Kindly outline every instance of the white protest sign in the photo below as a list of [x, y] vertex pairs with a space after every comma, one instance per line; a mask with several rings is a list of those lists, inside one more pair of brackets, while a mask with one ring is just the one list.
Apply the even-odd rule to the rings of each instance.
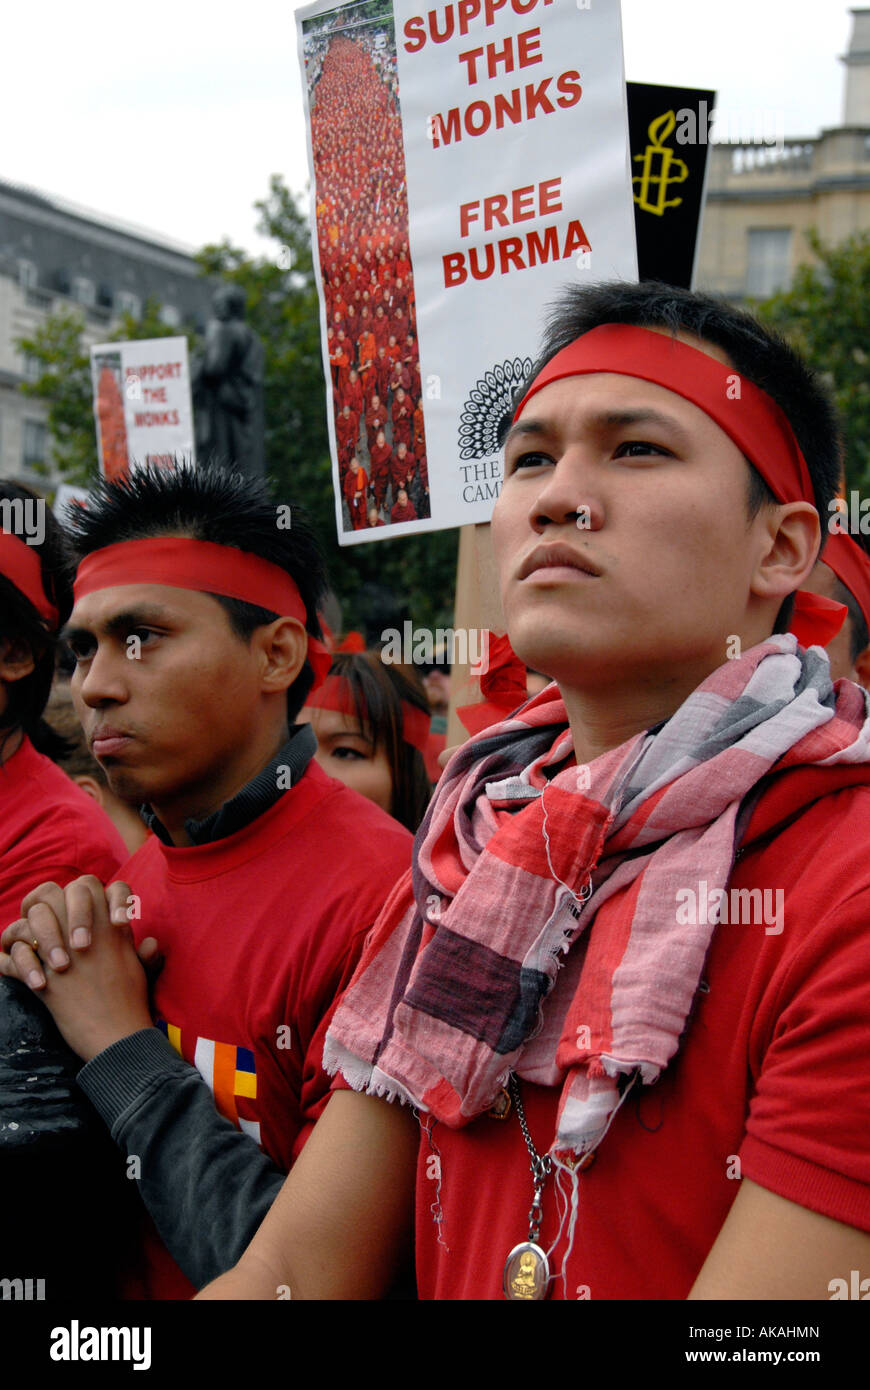
[[95, 420], [101, 473], [109, 479], [125, 475], [132, 467], [152, 465], [173, 466], [178, 457], [194, 461], [194, 433], [187, 346], [184, 336], [99, 344], [90, 348]]
[[337, 6], [320, 0], [298, 12], [313, 188], [312, 229], [319, 278], [339, 542], [343, 544], [488, 521], [503, 478], [498, 435], [513, 393], [537, 351], [545, 308], [565, 285], [615, 278], [637, 279], [619, 0], [454, 0], [425, 10], [412, 0]]

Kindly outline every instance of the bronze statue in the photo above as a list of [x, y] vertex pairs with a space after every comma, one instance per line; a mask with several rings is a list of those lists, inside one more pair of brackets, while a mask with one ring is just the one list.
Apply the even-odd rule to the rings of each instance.
[[197, 458], [202, 463], [210, 461], [221, 462], [249, 476], [262, 478], [265, 474], [263, 408], [264, 350], [260, 339], [244, 321], [246, 297], [242, 287], [229, 284], [218, 287], [212, 299], [213, 315], [207, 326], [204, 350], [193, 361], [192, 384]]

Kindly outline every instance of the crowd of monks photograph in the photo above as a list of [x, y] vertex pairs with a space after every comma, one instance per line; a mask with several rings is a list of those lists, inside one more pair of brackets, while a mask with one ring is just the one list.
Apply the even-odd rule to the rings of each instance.
[[332, 379], [334, 424], [343, 495], [343, 523], [346, 530], [410, 522], [430, 516], [429, 491], [413, 278], [408, 245], [408, 206], [394, 46], [377, 47], [364, 28], [349, 38], [341, 31], [346, 12], [340, 9], [310, 50], [306, 72], [309, 89], [319, 255], [326, 308], [328, 351]]

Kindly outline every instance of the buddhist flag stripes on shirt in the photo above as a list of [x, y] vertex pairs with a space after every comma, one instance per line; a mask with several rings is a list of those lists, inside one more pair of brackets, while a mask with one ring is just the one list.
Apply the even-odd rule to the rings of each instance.
[[256, 1106], [257, 1088], [256, 1070], [253, 1050], [243, 1046], [197, 1037], [193, 1041], [192, 1051], [188, 1038], [182, 1043], [182, 1029], [159, 1018], [156, 1024], [165, 1034], [174, 1050], [197, 1068], [212, 1092], [218, 1111], [259, 1144], [260, 1132]]

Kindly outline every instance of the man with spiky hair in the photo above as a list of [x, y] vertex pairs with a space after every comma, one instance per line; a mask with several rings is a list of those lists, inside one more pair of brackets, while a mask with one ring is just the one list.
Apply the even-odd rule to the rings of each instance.
[[[145, 470], [99, 488], [73, 522], [73, 539], [79, 560], [67, 638], [76, 660], [72, 692], [89, 743], [116, 794], [141, 803], [153, 836], [121, 869], [122, 893], [137, 943], [155, 937], [166, 960], [153, 993], [153, 1028], [140, 967], [119, 933], [110, 934], [105, 951], [82, 949], [108, 928], [107, 896], [97, 878], [80, 879], [66, 890], [43, 883], [24, 902], [33, 931], [0, 960], [4, 972], [41, 972], [44, 997], [71, 1046], [91, 1065], [81, 1082], [122, 1142], [125, 1113], [137, 1096], [163, 1087], [167, 1074], [191, 1076], [178, 1057], [196, 1065], [227, 1122], [211, 1140], [211, 1182], [220, 1190], [222, 1165], [248, 1135], [286, 1173], [327, 1099], [329, 1083], [320, 1066], [325, 1025], [389, 889], [409, 861], [410, 835], [392, 819], [318, 769], [311, 726], [293, 723], [307, 695], [329, 668], [316, 611], [325, 591], [325, 571], [313, 536], [298, 508], [274, 507], [264, 487], [229, 472], [180, 468], [175, 471]], [[197, 1138], [179, 1113], [169, 1112], [148, 1138], [173, 1163], [172, 1193], [146, 1150], [138, 1146], [136, 1176], [164, 1231], [199, 1200], [190, 1168], [213, 1125]], [[147, 1242], [146, 1295], [183, 1296], [192, 1290], [155, 1237]], [[336, 856], [335, 847], [363, 841], [367, 855]]]

